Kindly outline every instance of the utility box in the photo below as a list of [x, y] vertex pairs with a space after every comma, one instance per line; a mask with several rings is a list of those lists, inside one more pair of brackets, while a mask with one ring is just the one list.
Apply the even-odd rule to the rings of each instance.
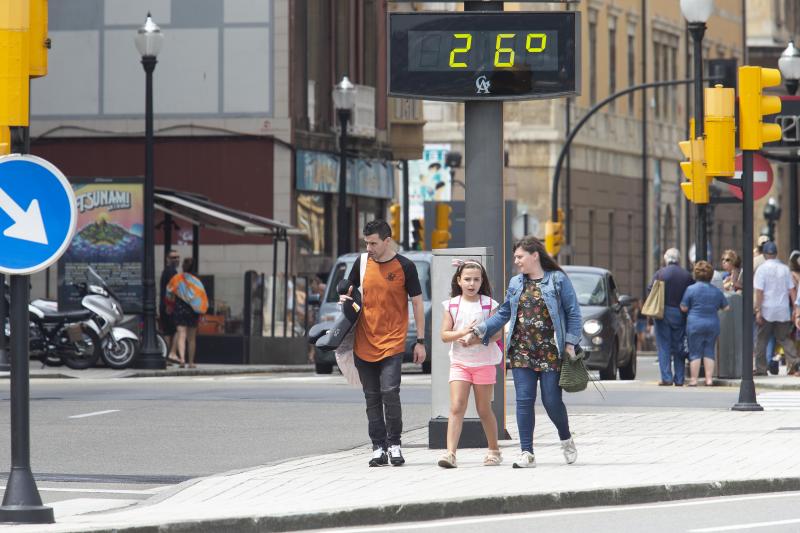
[[[429, 449], [446, 449], [447, 425], [450, 405], [449, 382], [450, 361], [449, 356], [450, 345], [441, 341], [440, 334], [445, 309], [442, 303], [451, 299], [451, 282], [456, 269], [452, 264], [454, 259], [479, 261], [486, 268], [489, 279], [493, 279], [492, 268], [494, 264], [494, 249], [489, 247], [471, 247], [473, 248], [440, 249], [432, 251], [433, 257], [431, 273], [432, 288], [431, 299], [431, 364], [432, 411], [429, 426]], [[474, 448], [487, 446], [486, 438], [474, 405], [474, 393], [471, 392], [458, 448]], [[494, 389], [493, 408], [501, 427], [505, 426], [503, 417], [505, 382], [505, 365], [501, 363], [497, 367], [497, 382]], [[505, 287], [493, 288], [493, 298], [501, 304]], [[502, 431], [499, 436], [503, 438]]]
[[[720, 333], [718, 345], [716, 369], [718, 378], [725, 379], [741, 379], [742, 363], [742, 337], [741, 332], [743, 315], [742, 302], [742, 294], [725, 292], [731, 310], [718, 312], [720, 323]], [[753, 351], [751, 346], [747, 353], [749, 354]]]

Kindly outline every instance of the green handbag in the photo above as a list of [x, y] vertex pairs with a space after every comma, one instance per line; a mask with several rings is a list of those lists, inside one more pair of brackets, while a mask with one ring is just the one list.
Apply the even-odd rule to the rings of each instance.
[[574, 360], [569, 357], [565, 357], [561, 362], [561, 366], [559, 382], [559, 386], [565, 391], [571, 393], [583, 391], [588, 387], [589, 375], [582, 354], [579, 354]]

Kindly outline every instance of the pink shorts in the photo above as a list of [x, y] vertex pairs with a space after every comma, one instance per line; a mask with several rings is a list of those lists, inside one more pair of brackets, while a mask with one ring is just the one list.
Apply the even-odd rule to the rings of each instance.
[[449, 381], [463, 381], [478, 385], [482, 385], [495, 384], [496, 380], [496, 365], [472, 366], [465, 366], [461, 364], [451, 362], [450, 369]]

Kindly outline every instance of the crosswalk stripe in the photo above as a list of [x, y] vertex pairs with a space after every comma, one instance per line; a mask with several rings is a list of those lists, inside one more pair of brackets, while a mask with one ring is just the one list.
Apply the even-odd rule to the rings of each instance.
[[757, 402], [766, 410], [800, 410], [800, 392], [796, 392], [776, 392], [762, 393], [757, 395]]

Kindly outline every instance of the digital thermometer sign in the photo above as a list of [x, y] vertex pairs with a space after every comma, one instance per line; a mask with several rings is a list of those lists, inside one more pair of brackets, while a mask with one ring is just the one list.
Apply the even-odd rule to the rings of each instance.
[[579, 94], [580, 78], [580, 12], [470, 12], [466, 13], [392, 13], [389, 17], [389, 95], [445, 100], [518, 99], [546, 98]]

